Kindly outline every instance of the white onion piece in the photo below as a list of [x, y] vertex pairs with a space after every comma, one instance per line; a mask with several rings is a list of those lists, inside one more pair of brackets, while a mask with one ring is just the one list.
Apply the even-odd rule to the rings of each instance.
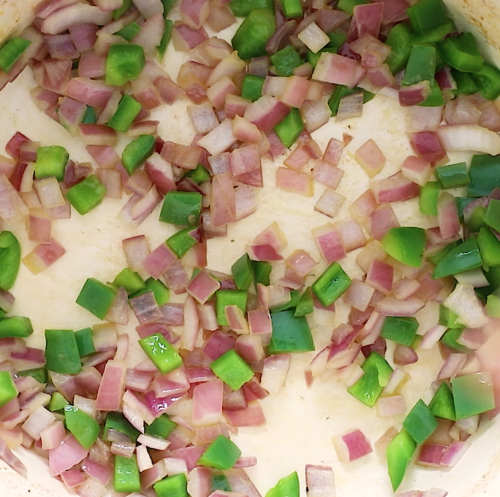
[[452, 292], [445, 300], [443, 305], [458, 315], [458, 322], [470, 328], [480, 328], [488, 323], [488, 319], [484, 312], [483, 306], [481, 305], [476, 296], [472, 285], [459, 283]]
[[264, 360], [264, 367], [262, 372], [261, 385], [262, 387], [272, 394], [278, 394], [285, 384], [289, 369], [291, 360], [291, 354], [279, 354], [268, 357]]
[[495, 155], [500, 154], [500, 136], [496, 133], [480, 126], [473, 124], [463, 124], [457, 125], [440, 126], [436, 131], [442, 144], [447, 151], [473, 151], [486, 154]]
[[79, 2], [51, 13], [43, 22], [41, 28], [42, 33], [47, 34], [58, 34], [64, 32], [72, 26], [79, 23], [91, 23], [99, 25], [106, 25], [113, 19], [113, 12], [103, 12], [97, 7]]

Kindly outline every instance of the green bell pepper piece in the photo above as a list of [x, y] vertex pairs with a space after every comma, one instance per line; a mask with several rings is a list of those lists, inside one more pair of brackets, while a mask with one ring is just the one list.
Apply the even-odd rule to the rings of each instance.
[[434, 44], [440, 42], [443, 38], [456, 30], [456, 26], [452, 19], [448, 19], [446, 23], [438, 26], [435, 28], [422, 34], [419, 34], [412, 36], [411, 40], [413, 44]]
[[48, 382], [48, 376], [47, 369], [43, 367], [38, 367], [40, 368], [36, 368], [19, 371], [18, 370], [17, 375], [23, 377], [30, 376], [40, 383], [43, 384]]
[[0, 338], [14, 337], [18, 337], [25, 338], [29, 336], [33, 333], [33, 329], [32, 324], [29, 318], [16, 316], [12, 316], [10, 317], [6, 317], [0, 318]]
[[0, 371], [0, 408], [12, 400], [17, 397], [18, 393], [17, 389], [14, 383], [10, 371]]
[[191, 178], [195, 183], [200, 184], [210, 180], [211, 176], [209, 171], [201, 164], [198, 164], [196, 168], [192, 170], [185, 174], [185, 177]]
[[175, 475], [167, 477], [161, 480], [152, 486], [156, 492], [157, 497], [188, 497], [187, 486], [187, 479], [185, 473], [180, 473]]
[[119, 8], [113, 11], [113, 18], [115, 21], [117, 20], [131, 8], [132, 4], [132, 0], [124, 0], [123, 4], [124, 5]]
[[473, 211], [470, 217], [465, 224], [470, 233], [474, 233], [479, 232], [480, 229], [487, 226], [484, 220], [487, 210], [484, 206], [477, 206]]
[[125, 94], [122, 98], [115, 113], [108, 123], [108, 126], [120, 132], [125, 133], [130, 127], [135, 119], [142, 109], [142, 105], [129, 95]]
[[451, 164], [449, 165], [437, 167], [434, 170], [437, 177], [445, 189], [454, 188], [467, 185], [470, 181], [469, 175], [467, 169], [466, 162]]
[[265, 78], [258, 76], [250, 74], [246, 74], [243, 80], [241, 94], [242, 97], [249, 100], [254, 101], [258, 100], [262, 95], [262, 91], [265, 80]]
[[159, 45], [157, 48], [157, 52], [160, 62], [162, 62], [169, 44], [170, 43], [173, 25], [173, 21], [165, 18], [165, 25], [163, 34]]
[[21, 259], [21, 247], [19, 242], [13, 233], [9, 231], [4, 231], [0, 233], [0, 289], [7, 290], [11, 289], [16, 280], [20, 265]]
[[87, 124], [96, 124], [97, 122], [97, 115], [95, 109], [91, 106], [87, 106], [86, 112], [83, 119], [82, 123]]
[[167, 438], [177, 426], [177, 423], [171, 420], [167, 414], [163, 414], [155, 419], [151, 425], [147, 425], [144, 432], [148, 435], [163, 439]]
[[65, 424], [67, 429], [73, 434], [76, 439], [84, 448], [89, 449], [97, 439], [100, 431], [100, 424], [88, 414], [81, 410], [71, 405], [64, 406]]
[[82, 181], [68, 189], [66, 193], [66, 197], [73, 207], [82, 215], [84, 215], [99, 205], [106, 195], [106, 188], [99, 180], [96, 175], [90, 175]]
[[491, 317], [500, 317], [500, 297], [494, 294], [491, 294], [487, 296], [486, 308], [487, 315]]
[[141, 28], [140, 27], [136, 22], [132, 22], [126, 26], [115, 33], [115, 35], [118, 35], [122, 37], [129, 42], [131, 42], [134, 37], [138, 34]]
[[500, 240], [492, 233], [490, 229], [486, 227], [481, 227], [479, 233], [476, 240], [478, 245], [482, 260], [484, 265], [489, 266], [487, 267], [500, 265]]
[[352, 17], [354, 8], [355, 6], [362, 5], [370, 3], [366, 0], [339, 0], [337, 7], [338, 9], [343, 11], [351, 15]]
[[[254, 373], [250, 366], [247, 364], [235, 350], [231, 349], [215, 360], [210, 364], [210, 368], [218, 378], [219, 378], [225, 383], [234, 391], [238, 390], [241, 386], [249, 381], [253, 378]], [[229, 468], [220, 468], [224, 470]]]
[[423, 34], [433, 30], [440, 26], [448, 23], [449, 18], [442, 0], [422, 0], [407, 9], [407, 13], [412, 26], [416, 33]]
[[314, 283], [312, 289], [314, 293], [324, 307], [328, 307], [344, 293], [351, 286], [351, 280], [342, 268], [336, 261], [330, 265]]
[[165, 196], [160, 215], [160, 221], [179, 226], [195, 226], [199, 224], [202, 202], [202, 195], [196, 192], [169, 191]]
[[416, 335], [419, 324], [415, 317], [397, 317], [387, 316], [384, 321], [381, 332], [382, 337], [406, 346], [411, 346]]
[[385, 252], [398, 261], [411, 267], [421, 267], [423, 261], [423, 257], [426, 241], [425, 229], [414, 227], [400, 227], [389, 230], [383, 238], [382, 242]]
[[500, 187], [500, 156], [480, 155], [474, 155], [472, 158], [469, 171], [470, 181], [467, 191], [467, 197], [481, 197], [490, 195], [495, 188]]
[[143, 164], [150, 155], [154, 152], [155, 142], [156, 141], [154, 136], [146, 135], [141, 135], [127, 145], [122, 154], [122, 164], [130, 176], [131, 174]]
[[451, 382], [457, 421], [466, 418], [494, 409], [495, 405], [494, 395], [491, 377], [489, 373], [480, 372], [453, 378]]
[[405, 23], [400, 23], [394, 25], [390, 31], [385, 42], [389, 46], [391, 47], [391, 51], [386, 61], [392, 73], [393, 74], [397, 74], [406, 67], [412, 49], [411, 36], [411, 30]]
[[270, 275], [272, 271], [272, 266], [269, 262], [263, 261], [253, 261], [254, 275], [254, 280], [255, 284], [259, 283], [269, 287], [270, 284]]
[[161, 306], [168, 302], [170, 298], [170, 292], [167, 286], [161, 281], [151, 277], [146, 280], [145, 284], [145, 288], [134, 294], [134, 297], [140, 295], [149, 291], [153, 292], [153, 294], [158, 305]]
[[290, 148], [300, 134], [304, 129], [304, 124], [301, 117], [299, 109], [292, 108], [288, 115], [279, 123], [274, 127], [274, 130], [286, 148]]
[[307, 320], [304, 316], [295, 317], [293, 308], [271, 314], [272, 326], [272, 331], [271, 340], [267, 351], [272, 354], [295, 352], [306, 352], [315, 350], [314, 342], [312, 336]]
[[165, 19], [171, 11], [174, 5], [176, 0], [161, 0], [164, 8], [164, 12], [163, 12]]
[[460, 244], [449, 252], [438, 264], [434, 270], [432, 277], [435, 279], [441, 278], [464, 272], [482, 266], [482, 261], [481, 256], [476, 242], [474, 238], [470, 238]]
[[329, 98], [328, 103], [329, 107], [332, 112], [332, 117], [337, 115], [341, 99], [346, 96], [356, 93], [363, 92], [363, 103], [366, 103], [375, 97], [373, 93], [363, 90], [357, 88], [351, 89], [341, 85], [337, 85]]
[[301, 0], [282, 0], [282, 5], [284, 14], [287, 19], [291, 19], [301, 17], [303, 16], [303, 9]]
[[58, 392], [54, 392], [51, 397], [51, 400], [48, 406], [48, 409], [52, 412], [63, 410], [65, 406], [69, 405], [69, 402]]
[[272, 0], [233, 0], [228, 4], [234, 16], [239, 17], [247, 17], [253, 10], [258, 9], [267, 9], [274, 10], [274, 4]]
[[236, 287], [240, 290], [248, 290], [254, 281], [254, 270], [252, 262], [249, 258], [246, 253], [236, 261], [231, 267], [231, 271]]
[[184, 256], [192, 247], [198, 243], [190, 234], [193, 230], [193, 228], [186, 228], [179, 231], [167, 239], [166, 243], [175, 254], [180, 258]]
[[95, 353], [96, 351], [93, 340], [93, 335], [91, 327], [86, 327], [88, 328], [81, 329], [75, 332], [75, 336], [80, 356], [80, 357], [84, 357], [91, 354]]
[[115, 44], [110, 46], [109, 52], [106, 60], [105, 81], [107, 85], [116, 86], [122, 86], [131, 80], [136, 79], [141, 73], [145, 65], [146, 60], [143, 47], [139, 45], [129, 44]]
[[[326, 51], [332, 53], [336, 53], [345, 42], [347, 38], [346, 34], [342, 32], [338, 31], [333, 31], [327, 34], [330, 39], [330, 41], [322, 51]], [[334, 50], [334, 52], [329, 50], [330, 49]]]
[[239, 448], [228, 438], [220, 434], [209, 446], [197, 462], [198, 465], [214, 468], [220, 470], [227, 470], [232, 468], [242, 453]]
[[299, 301], [296, 307], [294, 314], [295, 317], [305, 316], [312, 313], [314, 310], [314, 301], [311, 288], [307, 288], [301, 296]]
[[60, 183], [64, 180], [65, 168], [68, 162], [69, 155], [65, 148], [58, 146], [47, 146], [37, 148], [37, 158], [34, 166], [35, 177], [39, 179], [52, 176], [55, 176]]
[[46, 342], [45, 347], [46, 368], [50, 371], [63, 374], [77, 374], [82, 370], [80, 357], [75, 335], [72, 330], [45, 330], [45, 338]]
[[465, 207], [471, 203], [474, 199], [475, 198], [467, 197], [455, 197], [459, 218], [463, 221], [463, 214]]
[[146, 288], [146, 284], [139, 274], [135, 272], [128, 268], [124, 268], [115, 278], [112, 283], [113, 286], [117, 288], [123, 287], [127, 292], [128, 294], [132, 294]]
[[484, 223], [497, 231], [500, 231], [500, 200], [492, 199], [489, 204], [487, 208], [486, 212], [484, 216]]
[[292, 290], [290, 293], [290, 300], [286, 303], [275, 306], [270, 309], [272, 313], [275, 313], [286, 310], [291, 309], [295, 310], [295, 308], [298, 304], [300, 300], [300, 293], [296, 290]]
[[278, 76], [287, 77], [293, 75], [293, 70], [303, 64], [304, 62], [294, 47], [289, 45], [277, 52], [270, 57], [271, 62], [275, 68]]
[[439, 107], [445, 104], [444, 98], [441, 90], [438, 84], [434, 81], [432, 81], [430, 87], [431, 92], [423, 103], [417, 104], [423, 107]]
[[117, 294], [116, 290], [93, 278], [86, 279], [86, 281], [76, 301], [77, 304], [86, 309], [100, 319], [104, 319], [110, 308]]
[[440, 304], [439, 311], [439, 324], [451, 329], [462, 329], [465, 327], [461, 324], [457, 323], [458, 316], [452, 311], [446, 307]]
[[486, 62], [485, 61], [480, 70], [472, 75], [473, 78], [479, 87], [481, 95], [488, 100], [496, 100], [500, 94], [500, 70], [496, 67]]
[[412, 85], [424, 81], [428, 81], [433, 82], [436, 69], [436, 51], [435, 47], [423, 45], [413, 45], [410, 54], [402, 84], [405, 85]]
[[434, 416], [452, 421], [456, 421], [456, 416], [452, 392], [450, 388], [446, 382], [442, 382], [439, 387], [429, 405], [429, 407]]
[[435, 265], [439, 264], [440, 261], [452, 250], [460, 244], [462, 242], [457, 240], [457, 241], [451, 243], [447, 245], [437, 253], [433, 255], [428, 257], [428, 260], [434, 264]]
[[221, 490], [226, 492], [230, 492], [231, 490], [227, 477], [223, 474], [219, 475], [213, 475], [211, 479], [211, 491], [214, 492], [217, 490]]
[[[127, 494], [135, 492], [140, 492], [141, 488], [141, 484], [139, 471], [136, 456], [134, 453], [130, 458], [123, 456], [115, 455], [114, 468], [114, 491]], [[163, 497], [159, 493], [159, 497]]]
[[417, 445], [413, 438], [409, 434], [406, 430], [402, 429], [393, 439], [388, 446], [386, 453], [388, 465], [388, 470], [393, 490], [395, 491], [400, 485], [403, 479], [409, 463], [415, 452]]
[[319, 60], [321, 56], [321, 53], [325, 52], [328, 53], [337, 53], [338, 49], [339, 48], [332, 47], [328, 47], [328, 46], [315, 53], [309, 50], [307, 51], [306, 56], [306, 62], [308, 62], [314, 68], [316, 67]]
[[3, 45], [0, 49], [0, 69], [6, 73], [8, 73], [21, 56], [31, 43], [32, 42], [28, 40], [20, 37], [15, 37]]
[[297, 472], [294, 472], [289, 475], [279, 480], [276, 485], [267, 492], [265, 497], [300, 497], [300, 487], [299, 480]]
[[436, 430], [438, 423], [434, 415], [427, 405], [420, 399], [408, 414], [403, 422], [403, 426], [417, 444], [421, 444]]
[[225, 313], [225, 307], [229, 305], [236, 305], [245, 313], [246, 311], [248, 295], [248, 292], [243, 290], [218, 290], [215, 295], [216, 299], [216, 309], [217, 321], [219, 325], [224, 326], [228, 326], [229, 324], [226, 318]]
[[472, 73], [479, 72], [484, 62], [484, 60], [477, 47], [474, 37], [471, 33], [463, 33], [456, 36], [449, 36], [439, 44], [439, 49], [442, 56], [448, 65], [455, 69], [463, 72]]
[[474, 79], [471, 74], [465, 73], [458, 71], [452, 69], [452, 75], [455, 81], [457, 86], [456, 93], [458, 94], [471, 95], [479, 92], [480, 88]]
[[117, 431], [126, 435], [130, 440], [135, 442], [139, 436], [140, 432], [130, 424], [126, 418], [121, 413], [115, 412], [109, 412], [106, 417], [103, 434], [103, 439], [108, 441], [108, 433], [110, 429]]
[[267, 55], [266, 48], [266, 44], [274, 33], [276, 29], [275, 15], [272, 9], [265, 8], [252, 10], [237, 30], [231, 41], [233, 48], [238, 51], [238, 54], [241, 59], [246, 60], [257, 57]]
[[437, 217], [437, 204], [440, 192], [441, 192], [441, 186], [439, 182], [435, 181], [429, 181], [422, 187], [420, 191], [419, 202], [419, 209], [421, 214], [429, 216]]
[[139, 340], [139, 344], [146, 354], [151, 360], [162, 374], [166, 374], [182, 366], [183, 362], [181, 357], [168, 341], [159, 333], [157, 333]]

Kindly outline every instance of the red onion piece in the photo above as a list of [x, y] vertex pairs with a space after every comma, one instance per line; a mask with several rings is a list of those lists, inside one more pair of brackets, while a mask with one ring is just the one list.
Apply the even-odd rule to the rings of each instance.
[[370, 443], [365, 436], [360, 430], [353, 430], [343, 435], [337, 436], [332, 438], [338, 457], [341, 462], [350, 462], [358, 459], [372, 452], [373, 451]]

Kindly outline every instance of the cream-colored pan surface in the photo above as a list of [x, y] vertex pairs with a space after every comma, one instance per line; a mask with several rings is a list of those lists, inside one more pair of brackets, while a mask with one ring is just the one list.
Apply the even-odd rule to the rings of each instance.
[[[391, 426], [401, 427], [403, 416], [380, 420], [372, 410], [361, 405], [346, 392], [343, 383], [332, 379], [324, 383], [316, 380], [308, 390], [303, 373], [313, 354], [295, 356], [285, 388], [279, 395], [265, 399], [262, 403], [267, 420], [266, 427], [241, 429], [234, 439], [245, 456], [257, 456], [258, 464], [247, 471], [263, 495], [280, 478], [296, 470], [305, 496], [304, 465], [309, 464], [331, 465], [335, 471], [338, 497], [388, 497], [392, 495], [385, 462], [376, 452], [348, 466], [339, 462], [330, 438], [353, 428], [361, 428], [373, 444]], [[140, 227], [131, 227], [116, 217], [127, 199], [118, 200], [105, 199], [103, 204], [83, 217], [73, 211], [72, 219], [53, 222], [53, 235], [68, 251], [54, 266], [34, 277], [23, 265], [13, 291], [17, 299], [13, 313], [31, 317], [35, 331], [29, 343], [42, 348], [44, 328], [79, 329], [97, 323], [95, 318], [74, 303], [86, 278], [92, 277], [109, 282], [126, 264], [121, 245], [122, 238], [145, 233], [152, 249], [173, 233], [169, 226], [158, 222], [158, 208]], [[315, 274], [320, 274], [324, 267], [311, 235], [311, 228], [325, 224], [331, 220], [312, 209], [325, 188], [316, 182], [313, 198], [307, 198], [275, 189], [275, 172], [280, 163], [263, 160], [264, 188], [258, 192], [259, 206], [256, 213], [229, 228], [227, 238], [209, 241], [209, 268], [229, 272], [231, 264], [241, 255], [254, 236], [273, 221], [277, 221], [288, 239], [285, 257], [298, 248], [307, 249], [318, 262]], [[407, 112], [391, 99], [380, 95], [365, 106], [362, 118], [329, 123], [312, 135], [323, 150], [331, 137], [341, 139], [344, 132], [355, 137], [346, 148], [340, 166], [346, 173], [337, 191], [348, 199], [337, 218], [348, 218], [347, 205], [368, 188], [368, 178], [353, 158], [354, 151], [369, 138], [374, 139], [387, 157], [387, 164], [379, 177], [386, 177], [396, 172], [411, 149], [406, 133]], [[445, 487], [453, 497], [497, 496], [500, 488], [500, 422], [493, 421], [473, 437], [472, 447], [456, 468], [448, 472], [411, 468], [399, 491]], [[90, 157], [78, 139], [71, 136], [60, 126], [38, 111], [30, 99], [29, 90], [36, 86], [30, 71], [26, 70], [19, 78], [0, 93], [0, 151], [16, 130], [45, 145], [64, 145], [74, 161], [90, 161]], [[61, 483], [51, 478], [45, 461], [31, 453], [19, 449], [18, 454], [28, 467], [28, 479], [24, 480], [0, 462], [0, 495], [12, 497], [41, 497], [70, 495]], [[421, 398], [428, 402], [432, 394], [430, 386], [442, 363], [435, 350], [428, 353], [421, 352], [417, 365], [406, 367], [413, 379], [403, 391], [409, 407]], [[160, 135], [165, 139], [188, 145], [195, 134], [187, 114], [185, 101], [154, 111], [153, 118], [161, 120]], [[471, 9], [478, 32], [492, 35], [488, 50], [497, 57], [500, 46], [496, 39], [495, 20], [499, 18], [497, 7], [478, 1], [476, 6], [461, 0], [452, 11], [465, 19]], [[21, 8], [18, 3], [2, 1], [1, 6], [0, 33], [7, 33], [29, 18], [28, 2]], [[416, 201], [393, 205], [401, 225], [430, 226], [429, 221], [420, 217]], [[328, 342], [332, 326], [347, 321], [347, 308], [340, 303], [331, 326], [313, 327], [317, 351]], [[129, 333], [132, 339], [129, 363], [132, 367], [145, 357], [136, 343], [135, 320], [128, 327], [119, 327], [119, 333]], [[179, 67], [188, 57], [169, 48], [166, 57], [168, 71], [174, 79]], [[21, 241], [24, 257], [35, 245], [27, 240], [24, 227], [0, 225], [1, 229], [12, 229]], [[437, 306], [430, 306], [418, 316], [423, 333], [435, 315]], [[342, 264], [351, 277], [359, 277], [361, 272], [355, 261], [355, 252]], [[470, 159], [470, 154], [450, 155], [451, 162]], [[190, 406], [188, 400], [175, 407], [176, 411], [189, 410]], [[230, 38], [230, 31], [221, 35]], [[278, 265], [276, 274], [284, 269]]]

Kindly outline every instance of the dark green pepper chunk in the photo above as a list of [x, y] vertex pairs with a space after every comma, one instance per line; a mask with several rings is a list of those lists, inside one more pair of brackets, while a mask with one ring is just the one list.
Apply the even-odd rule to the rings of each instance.
[[458, 163], [444, 166], [436, 167], [434, 171], [439, 180], [445, 189], [454, 188], [467, 185], [470, 181], [469, 175], [467, 169], [466, 162]]
[[480, 92], [483, 97], [488, 100], [494, 100], [500, 96], [500, 70], [496, 67], [486, 62], [485, 61], [480, 70], [472, 75], [479, 87]]
[[232, 468], [240, 456], [242, 451], [228, 438], [220, 434], [209, 446], [199, 459], [197, 465], [206, 466], [220, 470], [227, 470]]
[[166, 243], [170, 248], [179, 258], [184, 256], [197, 242], [191, 235], [193, 228], [186, 228], [179, 231], [167, 239]]
[[106, 417], [103, 434], [103, 439], [106, 440], [108, 439], [108, 433], [110, 429], [117, 431], [126, 435], [132, 441], [136, 441], [140, 434], [140, 432], [130, 424], [126, 418], [121, 413], [115, 412], [109, 412]]
[[41, 368], [36, 368], [19, 371], [18, 371], [17, 375], [23, 377], [30, 376], [40, 383], [43, 384], [48, 382], [48, 376], [47, 369], [43, 367], [39, 367]]
[[110, 308], [117, 294], [116, 290], [93, 278], [86, 279], [86, 281], [76, 301], [77, 304], [86, 309], [100, 319], [104, 319]]
[[336, 261], [328, 267], [312, 286], [312, 289], [314, 293], [324, 307], [328, 307], [344, 293], [351, 286], [351, 280], [342, 268]]
[[240, 290], [248, 290], [254, 281], [254, 270], [253, 265], [248, 256], [248, 254], [245, 254], [237, 260], [231, 267], [231, 271], [236, 287]]
[[309, 326], [305, 317], [299, 316], [294, 316], [294, 309], [271, 313], [272, 327], [272, 331], [271, 340], [268, 349], [269, 354], [278, 353], [305, 352], [315, 350], [314, 342], [312, 336]]
[[301, 117], [299, 109], [292, 108], [288, 115], [279, 123], [275, 126], [274, 130], [286, 148], [290, 148], [291, 146], [296, 140], [304, 128], [304, 124]]
[[31, 43], [31, 41], [20, 37], [17, 37], [10, 40], [6, 43], [0, 49], [0, 69], [6, 73], [8, 73], [21, 56]]
[[21, 259], [21, 247], [19, 242], [13, 233], [9, 231], [4, 231], [0, 233], [0, 288], [4, 290], [8, 290], [12, 288], [16, 280], [20, 265]]
[[157, 48], [158, 57], [161, 62], [163, 59], [171, 39], [171, 35], [173, 26], [173, 21], [169, 19], [165, 19], [165, 25], [163, 35], [160, 44]]
[[146, 426], [145, 431], [146, 434], [152, 436], [163, 439], [167, 438], [177, 426], [177, 423], [171, 420], [167, 414], [163, 414], [155, 419], [151, 425]]
[[0, 318], [0, 338], [14, 337], [18, 337], [25, 338], [29, 336], [33, 333], [33, 329], [32, 324], [29, 318], [25, 317], [12, 316]]
[[252, 10], [237, 30], [231, 41], [232, 46], [237, 50], [240, 58], [244, 60], [267, 55], [266, 48], [267, 43], [276, 30], [275, 16], [273, 10], [265, 8]]
[[287, 77], [293, 75], [293, 70], [303, 64], [304, 62], [294, 47], [289, 45], [284, 48], [271, 56], [270, 58], [271, 62], [275, 68], [278, 76]]
[[122, 164], [130, 176], [135, 170], [139, 168], [154, 151], [155, 141], [156, 141], [154, 136], [146, 135], [141, 135], [126, 146], [122, 154]]
[[239, 17], [247, 17], [253, 10], [258, 9], [267, 9], [274, 10], [274, 4], [272, 0], [233, 0], [228, 4], [234, 16]]
[[76, 439], [84, 448], [89, 449], [97, 439], [100, 431], [100, 424], [88, 414], [81, 410], [71, 405], [64, 406], [65, 423], [68, 430], [73, 434]]
[[75, 336], [80, 356], [81, 357], [92, 354], [96, 352], [95, 346], [93, 340], [93, 335], [91, 327], [86, 327], [88, 328], [81, 329], [75, 332]]
[[408, 414], [403, 422], [403, 426], [417, 444], [421, 444], [436, 430], [438, 423], [428, 406], [420, 399]]
[[413, 28], [417, 33], [422, 34], [433, 30], [441, 25], [446, 24], [449, 20], [445, 7], [442, 0], [422, 0], [407, 9], [407, 13]]
[[199, 224], [202, 202], [202, 195], [196, 192], [169, 191], [165, 196], [160, 215], [160, 221], [179, 226], [195, 226]]
[[45, 349], [46, 368], [50, 371], [62, 374], [76, 374], [82, 371], [80, 357], [75, 335], [72, 330], [45, 330], [45, 338], [46, 342]]
[[386, 61], [392, 73], [393, 74], [397, 74], [406, 67], [411, 51], [412, 46], [411, 41], [411, 30], [405, 23], [399, 23], [394, 25], [389, 33], [385, 42], [387, 45], [391, 47], [391, 51]]
[[416, 334], [419, 324], [415, 317], [397, 317], [387, 316], [384, 321], [381, 332], [382, 337], [403, 345], [410, 347], [412, 344]]
[[489, 267], [492, 266], [496, 266], [500, 265], [500, 240], [494, 235], [490, 229], [486, 227], [482, 227], [479, 231], [477, 238], [477, 242], [483, 262], [483, 264]]
[[154, 484], [153, 487], [156, 493], [157, 497], [188, 497], [187, 486], [187, 479], [185, 473], [180, 473], [175, 475], [167, 477]]
[[443, 382], [440, 385], [429, 405], [431, 412], [437, 417], [454, 421], [456, 420], [456, 416], [452, 392], [450, 388], [447, 383]]
[[129, 95], [125, 94], [122, 98], [115, 113], [108, 123], [108, 126], [120, 132], [125, 133], [130, 127], [135, 119], [142, 109], [142, 105]]
[[471, 33], [464, 33], [454, 36], [449, 36], [439, 44], [439, 49], [442, 56], [449, 66], [462, 72], [473, 73], [479, 72], [484, 62], [484, 60], [477, 47], [474, 37]]
[[470, 238], [460, 244], [449, 252], [438, 264], [434, 270], [432, 277], [436, 279], [467, 271], [482, 266], [482, 261], [477, 244], [474, 238]]
[[265, 78], [258, 76], [250, 74], [246, 74], [243, 80], [241, 95], [244, 98], [249, 100], [254, 101], [258, 100], [262, 95], [262, 91], [265, 80]]

